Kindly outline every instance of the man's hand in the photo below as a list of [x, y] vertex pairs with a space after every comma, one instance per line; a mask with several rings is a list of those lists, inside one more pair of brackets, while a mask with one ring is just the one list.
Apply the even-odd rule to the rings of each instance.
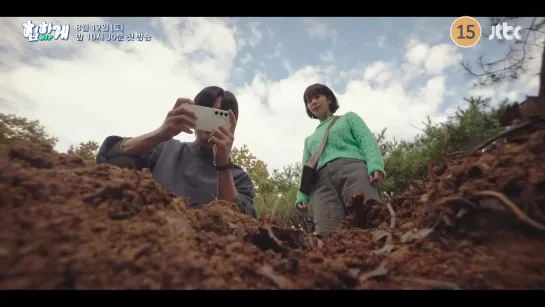
[[158, 130], [158, 134], [161, 139], [165, 141], [177, 135], [183, 131], [189, 134], [193, 133], [190, 128], [195, 128], [195, 122], [197, 118], [195, 113], [185, 108], [184, 104], [195, 104], [192, 100], [188, 98], [178, 98], [173, 108], [168, 113], [166, 118], [161, 126]]
[[374, 184], [382, 182], [384, 180], [384, 176], [383, 176], [382, 172], [378, 171], [375, 171], [374, 173], [369, 176], [369, 181]]
[[234, 139], [234, 135], [237, 123], [236, 118], [233, 112], [229, 110], [230, 123], [229, 127], [222, 125], [215, 129], [210, 135], [209, 142], [215, 145], [214, 154], [214, 161], [216, 165], [224, 165], [228, 164], [231, 156], [231, 150], [233, 145]]

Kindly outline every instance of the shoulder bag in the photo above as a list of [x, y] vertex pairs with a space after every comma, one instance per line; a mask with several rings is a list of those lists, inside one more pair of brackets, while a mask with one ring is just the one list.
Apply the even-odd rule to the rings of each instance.
[[314, 153], [303, 167], [302, 171], [300, 187], [299, 189], [301, 193], [310, 194], [312, 186], [315, 182], [316, 176], [316, 170], [319, 160], [320, 156], [325, 148], [329, 133], [332, 127], [335, 123], [341, 116], [335, 116], [335, 117], [326, 129], [320, 148]]

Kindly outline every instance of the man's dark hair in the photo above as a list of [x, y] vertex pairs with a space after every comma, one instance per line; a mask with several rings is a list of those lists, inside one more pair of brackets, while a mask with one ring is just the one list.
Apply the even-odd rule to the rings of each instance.
[[238, 114], [239, 112], [238, 107], [238, 103], [233, 93], [229, 91], [224, 91], [221, 87], [215, 86], [209, 86], [200, 91], [195, 97], [194, 101], [196, 105], [207, 107], [213, 107], [215, 102], [218, 97], [222, 97], [222, 101], [220, 109], [225, 111], [232, 110], [238, 121]]
[[331, 104], [329, 104], [329, 108], [333, 115], [339, 109], [339, 105], [336, 97], [331, 89], [325, 85], [316, 83], [311, 85], [307, 87], [303, 95], [304, 103], [307, 115], [313, 119], [317, 119], [308, 108], [308, 103], [311, 99], [316, 97], [322, 95], [326, 96], [330, 101], [331, 99]]

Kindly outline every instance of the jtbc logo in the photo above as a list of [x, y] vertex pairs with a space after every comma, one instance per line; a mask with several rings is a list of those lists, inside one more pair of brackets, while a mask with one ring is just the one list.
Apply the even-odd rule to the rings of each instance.
[[491, 40], [497, 37], [500, 40], [506, 39], [507, 40], [512, 40], [514, 36], [517, 40], [521, 40], [521, 37], [519, 33], [521, 29], [521, 27], [520, 26], [514, 27], [509, 25], [508, 26], [506, 22], [504, 22], [495, 26], [492, 26], [491, 33], [489, 36], [489, 40]]

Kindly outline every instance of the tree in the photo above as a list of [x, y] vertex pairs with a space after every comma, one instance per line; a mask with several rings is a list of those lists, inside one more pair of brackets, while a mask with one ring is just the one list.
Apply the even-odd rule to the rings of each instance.
[[261, 160], [257, 159], [257, 157], [251, 153], [247, 145], [243, 145], [241, 148], [233, 147], [231, 154], [234, 163], [238, 165], [244, 169], [248, 173], [252, 180], [254, 184], [256, 190], [256, 194], [262, 193], [266, 193], [268, 190], [267, 182], [269, 175], [266, 164]]
[[454, 116], [447, 127], [449, 147], [454, 151], [464, 151], [502, 131], [502, 127], [499, 124], [499, 118], [508, 104], [508, 100], [502, 101], [498, 107], [491, 108], [490, 103], [490, 98], [474, 97], [463, 99], [468, 102], [469, 106], [464, 109], [458, 108]]
[[[475, 86], [492, 86], [503, 82], [515, 80], [528, 71], [527, 62], [532, 59], [530, 48], [542, 48], [541, 53], [541, 65], [540, 74], [539, 97], [545, 97], [545, 47], [544, 49], [545, 18], [541, 17], [533, 17], [529, 25], [520, 31], [522, 39], [509, 42], [501, 41], [509, 46], [503, 58], [498, 60], [484, 60], [483, 55], [478, 58], [475, 68], [466, 61], [462, 61], [462, 65], [466, 71], [472, 78], [476, 78]], [[490, 19], [490, 24], [495, 25], [505, 22], [509, 23], [522, 24], [522, 20], [518, 17], [498, 17]]]
[[413, 180], [426, 180], [427, 174], [427, 167], [429, 162], [436, 162], [450, 153], [464, 151], [500, 132], [503, 128], [499, 124], [498, 119], [507, 105], [507, 100], [502, 102], [496, 107], [490, 107], [490, 98], [471, 97], [464, 100], [470, 104], [465, 109], [458, 108], [457, 112], [445, 123], [437, 124], [432, 123], [430, 119], [423, 123], [425, 127], [420, 134], [415, 137], [413, 141], [386, 141], [382, 138], [377, 137], [381, 149], [385, 158], [385, 169], [388, 175], [381, 187], [384, 191], [396, 193], [406, 189]]
[[294, 187], [298, 187], [300, 181], [300, 177], [302, 169], [301, 163], [297, 161], [297, 163], [286, 166], [282, 170], [274, 169], [270, 180], [272, 184], [274, 191], [278, 193], [285, 193]]
[[32, 143], [37, 143], [39, 142], [47, 144], [54, 147], [58, 141], [58, 138], [52, 137], [46, 133], [45, 129], [38, 120], [29, 120], [23, 117], [19, 117], [14, 114], [8, 114], [0, 113], [0, 154], [4, 154], [7, 152], [8, 148], [22, 141], [28, 141]]
[[270, 173], [267, 168], [267, 164], [253, 155], [246, 144], [239, 148], [235, 147], [232, 150], [232, 158], [234, 163], [242, 167], [249, 175], [254, 183], [255, 189], [254, 205], [259, 213], [271, 211], [276, 207], [275, 215], [283, 219], [287, 219], [293, 212], [300, 178], [301, 168], [300, 162], [286, 166], [280, 170], [276, 169]]
[[69, 149], [67, 151], [68, 154], [74, 154], [79, 156], [87, 160], [95, 160], [97, 154], [100, 146], [97, 142], [93, 141], [88, 141], [84, 143], [82, 141], [79, 145], [73, 146], [75, 145], [70, 145]]
[[299, 187], [300, 176], [302, 169], [300, 162], [285, 166], [281, 170], [275, 169], [267, 181], [267, 192], [256, 196], [256, 209], [261, 212], [271, 211], [274, 209], [275, 215], [287, 222], [293, 214], [296, 214], [295, 203]]

